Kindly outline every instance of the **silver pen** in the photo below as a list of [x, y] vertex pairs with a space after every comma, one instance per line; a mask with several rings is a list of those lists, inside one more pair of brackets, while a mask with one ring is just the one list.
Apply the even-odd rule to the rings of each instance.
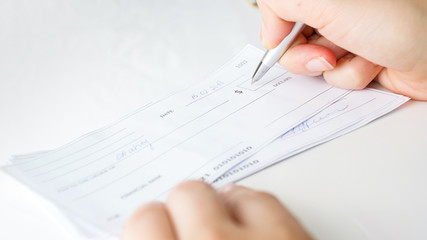
[[300, 33], [301, 33], [305, 26], [306, 25], [300, 22], [296, 22], [290, 33], [288, 34], [276, 48], [266, 51], [266, 52], [253, 75], [252, 80], [252, 84], [260, 80], [269, 70], [282, 56], [289, 48], [293, 43]]

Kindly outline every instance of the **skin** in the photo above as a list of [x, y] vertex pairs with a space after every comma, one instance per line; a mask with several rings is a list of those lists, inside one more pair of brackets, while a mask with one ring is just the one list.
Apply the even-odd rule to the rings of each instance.
[[[376, 80], [391, 91], [405, 95], [417, 100], [427, 100], [427, 1], [423, 0], [258, 0], [263, 20], [261, 37], [267, 49], [275, 48], [290, 31], [295, 21], [305, 22], [308, 26], [296, 42], [281, 58], [280, 63], [290, 71], [298, 74], [323, 75], [327, 82], [340, 88], [361, 89], [367, 86], [371, 81]], [[232, 185], [217, 191], [205, 183], [190, 181], [181, 184], [174, 188], [165, 203], [155, 202], [145, 205], [134, 213], [124, 230], [121, 238], [125, 240], [151, 239], [156, 240], [216, 240], [239, 239], [253, 240], [257, 239], [282, 240], [290, 239], [297, 240], [311, 239], [309, 235], [295, 219], [274, 196], [246, 188]]]
[[257, 239], [282, 240], [306, 240], [311, 239], [295, 218], [284, 207], [275, 197], [269, 194], [249, 189], [241, 186], [229, 185], [217, 191], [206, 183], [195, 181], [189, 181], [181, 184], [174, 188], [165, 203], [155, 202], [143, 206], [133, 214], [123, 232], [121, 239], [126, 240], [138, 240], [142, 239], [163, 240], [219, 240], [238, 239], [253, 240]]
[[[309, 26], [293, 47], [287, 51], [279, 62], [293, 73], [312, 75], [323, 75], [328, 83], [337, 87], [349, 89], [362, 89], [375, 79], [388, 89], [394, 92], [405, 95], [417, 100], [427, 100], [427, 1], [423, 0], [317, 0], [258, 0], [263, 21], [261, 33], [261, 37], [266, 48], [270, 49], [275, 47], [290, 31], [295, 21], [304, 22]], [[311, 60], [320, 58], [326, 63], [323, 68], [318, 67], [313, 70], [306, 67]]]

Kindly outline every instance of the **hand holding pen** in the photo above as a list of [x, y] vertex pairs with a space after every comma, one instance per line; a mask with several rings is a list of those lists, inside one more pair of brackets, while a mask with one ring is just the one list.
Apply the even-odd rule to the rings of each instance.
[[[323, 75], [328, 83], [339, 88], [354, 89], [363, 89], [374, 79], [391, 91], [420, 100], [427, 100], [427, 43], [427, 31], [423, 30], [427, 24], [426, 16], [427, 2], [414, 0], [383, 3], [375, 1], [360, 2], [333, 0], [304, 1], [290, 0], [277, 1], [269, 0], [258, 0], [263, 22], [261, 34], [264, 45], [267, 49], [272, 49], [267, 53], [279, 51], [276, 48], [289, 33], [294, 31], [294, 21], [307, 24], [302, 34], [299, 34], [291, 46], [278, 61], [282, 65], [292, 73], [316, 76]], [[401, 23], [404, 18], [406, 23]]]
[[290, 33], [286, 36], [278, 46], [273, 49], [267, 51], [260, 62], [252, 78], [252, 84], [258, 81], [267, 73], [269, 69], [273, 67], [286, 51], [287, 51], [297, 38], [300, 33], [301, 33], [305, 26], [304, 23], [296, 22]]

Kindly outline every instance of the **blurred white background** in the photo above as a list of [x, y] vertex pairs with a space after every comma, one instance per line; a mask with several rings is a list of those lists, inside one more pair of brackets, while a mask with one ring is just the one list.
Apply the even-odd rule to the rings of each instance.
[[[260, 17], [257, 9], [244, 0], [193, 1], [189, 0], [165, 1], [131, 0], [127, 1], [107, 0], [88, 1], [28, 0], [1, 0], [0, 5], [0, 163], [5, 164], [9, 155], [56, 148], [87, 132], [97, 129], [148, 103], [153, 99], [185, 87], [207, 76], [249, 43], [262, 48], [259, 38]], [[321, 239], [427, 239], [427, 173], [427, 127], [427, 103], [411, 102], [391, 114], [360, 130], [301, 154], [243, 181], [243, 184], [274, 193], [291, 209], [315, 237]], [[0, 173], [0, 239], [74, 239], [38, 197], [3, 173]]]

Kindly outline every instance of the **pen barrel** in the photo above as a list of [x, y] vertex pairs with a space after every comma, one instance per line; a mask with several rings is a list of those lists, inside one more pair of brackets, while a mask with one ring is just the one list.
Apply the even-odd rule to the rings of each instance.
[[289, 48], [293, 43], [298, 36], [303, 30], [305, 26], [306, 25], [300, 22], [296, 22], [290, 33], [287, 35], [277, 47], [268, 51], [267, 51], [262, 60], [263, 64], [264, 64], [271, 68], [281, 57]]

